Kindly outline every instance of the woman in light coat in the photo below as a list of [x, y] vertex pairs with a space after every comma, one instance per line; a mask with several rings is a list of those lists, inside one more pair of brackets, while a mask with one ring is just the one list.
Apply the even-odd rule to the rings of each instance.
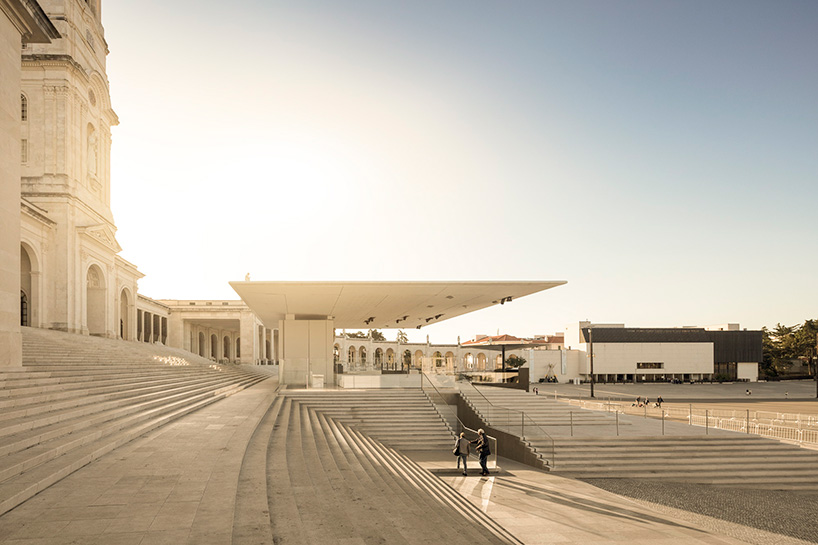
[[457, 462], [457, 468], [459, 469], [462, 460], [463, 468], [463, 476], [467, 475], [467, 461], [470, 451], [470, 443], [465, 437], [465, 433], [461, 432], [455, 443], [455, 449], [458, 453]]

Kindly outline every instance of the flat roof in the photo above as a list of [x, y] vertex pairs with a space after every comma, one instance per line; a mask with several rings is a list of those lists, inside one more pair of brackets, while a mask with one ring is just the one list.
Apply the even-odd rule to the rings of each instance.
[[391, 328], [405, 329], [434, 324], [458, 316], [499, 304], [565, 284], [567, 281], [445, 281], [423, 282], [401, 281], [374, 282], [364, 281], [320, 281], [304, 282], [282, 281], [236, 281], [229, 284], [269, 328], [288, 315], [293, 315], [297, 319], [334, 320], [335, 327], [348, 329]]

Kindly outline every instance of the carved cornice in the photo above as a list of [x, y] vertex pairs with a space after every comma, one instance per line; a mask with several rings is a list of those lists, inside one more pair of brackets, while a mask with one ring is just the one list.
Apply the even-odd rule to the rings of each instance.
[[56, 221], [52, 220], [45, 214], [48, 212], [21, 197], [21, 212], [50, 227], [56, 225]]
[[44, 92], [47, 97], [60, 96], [68, 96], [72, 94], [71, 88], [67, 85], [44, 85], [43, 88]]
[[47, 54], [40, 53], [36, 54], [22, 54], [22, 65], [25, 69], [26, 65], [32, 66], [57, 67], [68, 67], [73, 69], [87, 77], [87, 73], [84, 69], [72, 56], [64, 54]]
[[100, 224], [89, 226], [77, 228], [78, 233], [87, 237], [92, 240], [101, 244], [115, 253], [119, 253], [122, 249], [116, 240], [114, 230], [109, 226], [105, 224]]

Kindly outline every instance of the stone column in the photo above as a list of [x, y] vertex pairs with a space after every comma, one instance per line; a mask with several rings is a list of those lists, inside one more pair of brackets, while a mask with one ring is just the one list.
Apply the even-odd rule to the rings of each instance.
[[258, 337], [256, 329], [256, 322], [254, 314], [249, 311], [242, 311], [240, 317], [240, 340], [241, 352], [240, 363], [256, 363], [258, 359]]
[[0, 231], [0, 366], [22, 366], [22, 345], [20, 319], [20, 217], [21, 179], [20, 134], [21, 130], [20, 111], [21, 70], [20, 57], [20, 33], [4, 11], [0, 10], [0, 72], [2, 76], [0, 80], [0, 164], [4, 165], [0, 171], [0, 223], [3, 227]]

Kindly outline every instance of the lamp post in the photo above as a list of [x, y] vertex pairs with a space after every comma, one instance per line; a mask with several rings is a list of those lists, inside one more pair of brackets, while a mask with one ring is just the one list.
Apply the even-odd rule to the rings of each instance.
[[[815, 357], [815, 352], [818, 351], [818, 332], [815, 335], [815, 345], [810, 351], [810, 364], [812, 361]], [[815, 396], [818, 400], [818, 360], [815, 363]]]
[[589, 327], [589, 333], [590, 355], [590, 397], [593, 398], [595, 397], [594, 390], [594, 355], [593, 346], [592, 327]]

